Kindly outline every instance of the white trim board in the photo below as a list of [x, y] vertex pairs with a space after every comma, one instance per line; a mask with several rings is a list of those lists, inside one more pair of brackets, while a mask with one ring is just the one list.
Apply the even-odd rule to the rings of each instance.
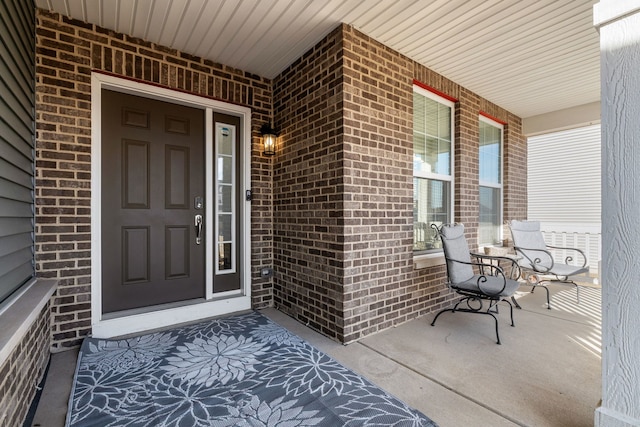
[[[91, 266], [91, 310], [92, 336], [106, 338], [149, 330], [250, 309], [251, 304], [250, 257], [250, 202], [246, 201], [240, 205], [241, 216], [244, 220], [242, 226], [243, 241], [244, 245], [241, 274], [241, 291], [214, 295], [212, 290], [213, 276], [208, 264], [206, 268], [206, 289], [205, 298], [188, 304], [180, 303], [165, 306], [161, 309], [124, 315], [119, 317], [109, 314], [106, 319], [102, 312], [102, 302], [101, 201], [101, 90], [107, 89], [176, 104], [202, 109], [205, 113], [205, 150], [210, 150], [213, 145], [213, 134], [211, 130], [212, 111], [238, 116], [241, 120], [241, 158], [243, 173], [238, 188], [242, 195], [250, 186], [251, 120], [251, 112], [249, 108], [126, 79], [95, 72], [92, 74], [91, 113], [92, 126], [91, 135], [92, 140], [91, 159]], [[213, 240], [212, 227], [205, 227], [207, 243]], [[209, 151], [206, 156], [205, 174], [210, 175]], [[209, 244], [204, 259], [209, 260], [213, 259]], [[207, 193], [213, 183], [207, 179]]]

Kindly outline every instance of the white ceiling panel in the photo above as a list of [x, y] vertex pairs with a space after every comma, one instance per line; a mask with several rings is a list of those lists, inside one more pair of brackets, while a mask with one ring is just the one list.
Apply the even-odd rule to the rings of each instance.
[[249, 0], [35, 0], [38, 7], [134, 36], [272, 79], [340, 23], [344, 22], [497, 104], [524, 118], [598, 101], [600, 92], [599, 61], [599, 37], [592, 24], [592, 7], [596, 0]]

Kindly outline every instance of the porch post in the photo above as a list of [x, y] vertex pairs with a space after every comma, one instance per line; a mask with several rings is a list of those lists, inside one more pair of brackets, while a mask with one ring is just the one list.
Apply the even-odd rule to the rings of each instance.
[[640, 81], [638, 74], [640, 67], [640, 0], [601, 0], [594, 7], [594, 23], [600, 34], [601, 62], [602, 155], [602, 227], [603, 233], [602, 252], [603, 256], [602, 277], [602, 403], [595, 413], [595, 427], [613, 426], [617, 427], [640, 426], [640, 302]]

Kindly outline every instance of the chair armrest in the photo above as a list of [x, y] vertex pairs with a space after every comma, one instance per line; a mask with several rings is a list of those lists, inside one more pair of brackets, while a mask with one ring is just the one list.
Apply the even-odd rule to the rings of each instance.
[[[547, 273], [552, 270], [555, 263], [552, 255], [550, 251], [546, 249], [532, 248], [527, 248], [516, 246], [514, 246], [516, 253], [522, 256], [529, 264], [534, 271], [541, 273]], [[542, 264], [544, 257], [546, 261], [548, 261], [549, 265]], [[530, 256], [532, 252], [535, 253], [535, 257]], [[529, 254], [528, 256], [527, 251]]]
[[[569, 247], [562, 247], [547, 245], [547, 248], [556, 249], [556, 250], [573, 251], [579, 253], [582, 258], [582, 263], [581, 267], [583, 267], [583, 268], [587, 266], [587, 259], [585, 253], [581, 249]], [[565, 264], [570, 264], [571, 261], [573, 261], [573, 257], [569, 255], [565, 259]]]
[[[504, 270], [499, 266], [490, 263], [468, 262], [449, 258], [445, 260], [448, 262], [454, 262], [462, 264], [469, 265], [477, 267], [481, 273], [477, 280], [476, 284], [480, 292], [485, 295], [492, 297], [498, 296], [503, 292], [506, 287], [507, 283], [506, 278], [508, 277], [504, 274]], [[487, 281], [486, 276], [490, 276], [488, 275], [497, 277], [502, 276], [503, 281], [503, 285], [501, 289], [497, 292], [488, 292], [482, 288], [481, 283], [485, 283]], [[484, 269], [489, 269], [490, 273], [485, 275]], [[455, 286], [455, 283], [450, 281], [451, 284]]]
[[[475, 258], [478, 259], [483, 266], [493, 265], [493, 263], [488, 263], [482, 262], [483, 260], [496, 261], [498, 262], [498, 266], [502, 268], [502, 274], [504, 275], [505, 267], [502, 266], [502, 263], [508, 263], [506, 267], [510, 267], [509, 279], [517, 280], [521, 275], [521, 269], [516, 256], [507, 256], [489, 255], [481, 253], [477, 253], [471, 252], [470, 255]], [[483, 274], [482, 267], [480, 267]]]

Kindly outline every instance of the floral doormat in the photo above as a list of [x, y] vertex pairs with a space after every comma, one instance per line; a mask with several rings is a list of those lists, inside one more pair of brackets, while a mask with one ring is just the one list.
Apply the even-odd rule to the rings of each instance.
[[67, 426], [302, 426], [436, 426], [433, 421], [387, 393], [257, 312], [253, 312], [132, 338], [117, 340], [87, 338], [81, 347], [67, 417]]

